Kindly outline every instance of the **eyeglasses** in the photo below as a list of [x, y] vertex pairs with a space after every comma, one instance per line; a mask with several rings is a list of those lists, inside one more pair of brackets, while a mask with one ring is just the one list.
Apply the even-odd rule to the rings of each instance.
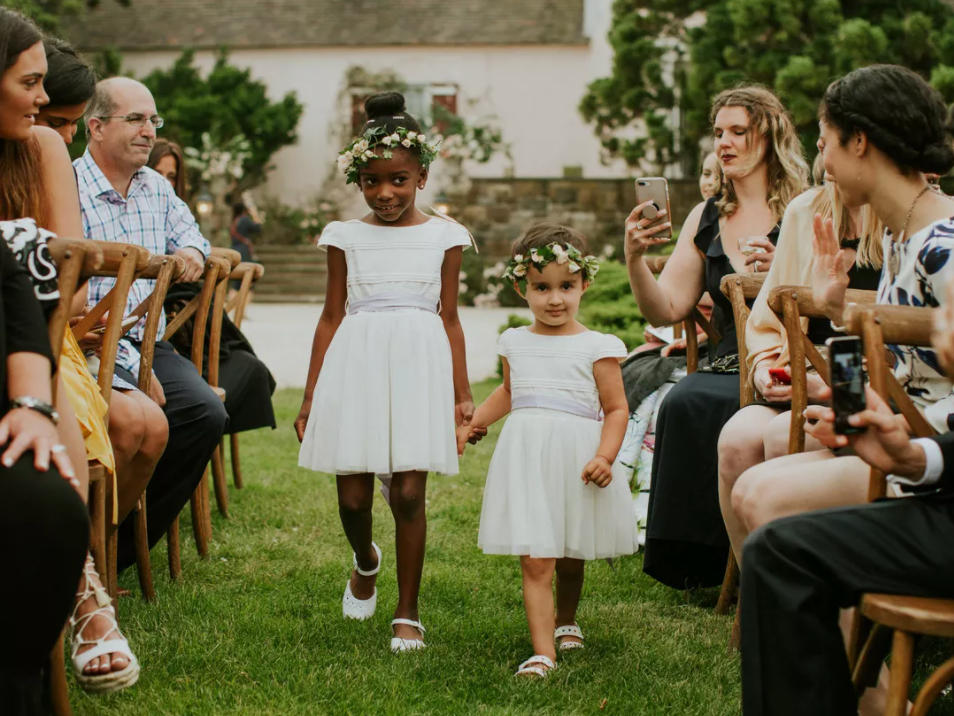
[[139, 115], [124, 115], [120, 116], [103, 116], [98, 118], [102, 120], [115, 118], [120, 119], [135, 127], [144, 127], [147, 121], [151, 123], [155, 129], [159, 129], [163, 127], [164, 123], [164, 119], [158, 116], [146, 117]]

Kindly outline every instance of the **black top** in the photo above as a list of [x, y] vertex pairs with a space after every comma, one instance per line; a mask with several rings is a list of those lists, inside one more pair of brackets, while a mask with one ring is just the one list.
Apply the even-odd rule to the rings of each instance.
[[52, 362], [52, 353], [43, 313], [28, 274], [5, 241], [0, 241], [0, 415], [5, 415], [9, 408], [6, 368], [8, 355], [19, 352], [36, 353], [45, 356]]
[[[722, 337], [714, 352], [717, 357], [738, 354], [737, 337], [731, 302], [721, 291], [720, 285], [724, 276], [736, 273], [728, 257], [724, 252], [720, 234], [719, 215], [716, 198], [710, 198], [705, 205], [698, 230], [694, 239], [695, 245], [705, 256], [705, 287], [713, 301], [712, 324]], [[777, 244], [780, 226], [776, 225], [767, 236], [773, 245]]]
[[[848, 287], [852, 289], [877, 291], [882, 270], [868, 267], [858, 266], [856, 262], [848, 271], [849, 281]], [[823, 345], [827, 339], [841, 335], [832, 328], [830, 320], [819, 318], [809, 318], [807, 336], [814, 345]], [[842, 248], [852, 248], [857, 250], [858, 240], [843, 240], [841, 244]]]

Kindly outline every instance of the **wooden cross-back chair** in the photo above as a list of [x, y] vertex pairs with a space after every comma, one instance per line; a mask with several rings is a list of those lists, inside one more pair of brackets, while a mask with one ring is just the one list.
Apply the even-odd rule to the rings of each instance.
[[[914, 664], [914, 642], [917, 635], [954, 638], [954, 600], [921, 598], [901, 595], [864, 594], [858, 611], [863, 619], [856, 619], [849, 646], [849, 660], [853, 667], [853, 680], [859, 694], [876, 679], [883, 659], [889, 649], [892, 654], [886, 716], [903, 716], [906, 712]], [[899, 306], [854, 306], [846, 312], [845, 325], [848, 333], [863, 338], [870, 385], [886, 402], [892, 399], [917, 437], [930, 437], [936, 433], [889, 370], [886, 360], [885, 344], [928, 347], [933, 325], [933, 309]], [[924, 716], [945, 687], [954, 680], [954, 658], [950, 658], [934, 671], [917, 694], [911, 716]], [[872, 467], [869, 488], [869, 501], [886, 496], [886, 476]]]
[[[243, 262], [234, 268], [229, 278], [234, 281], [240, 281], [240, 286], [236, 294], [227, 304], [225, 310], [227, 314], [232, 312], [232, 322], [240, 330], [251, 295], [251, 287], [264, 276], [265, 269], [263, 265], [252, 262]], [[243, 480], [240, 467], [239, 444], [239, 437], [237, 433], [230, 434], [231, 460], [234, 484], [237, 489], [243, 489]], [[224, 437], [222, 450], [224, 454]]]
[[[767, 273], [752, 273], [748, 274], [731, 274], [724, 277], [720, 284], [720, 290], [729, 300], [732, 305], [734, 322], [736, 329], [740, 371], [740, 409], [752, 403], [755, 398], [755, 391], [750, 379], [747, 364], [746, 327], [750, 312], [748, 303], [757, 297], [764, 283]], [[740, 571], [734, 553], [730, 548], [725, 573], [718, 601], [715, 610], [718, 615], [728, 614], [732, 601], [738, 599]], [[730, 650], [738, 647], [740, 631], [739, 626], [739, 614], [737, 610], [729, 646]]]
[[[212, 255], [206, 260], [202, 280], [202, 290], [185, 307], [173, 316], [167, 325], [161, 340], [168, 340], [178, 332], [189, 319], [194, 317], [191, 353], [191, 360], [201, 376], [203, 371], [205, 332], [212, 306], [218, 287], [226, 282], [232, 268], [229, 260]], [[207, 558], [212, 529], [207, 468], [190, 500], [194, 536], [198, 553], [201, 558]], [[171, 524], [167, 533], [169, 567], [171, 579], [178, 579], [181, 572], [181, 559], [179, 535], [179, 521], [177, 517]], [[218, 343], [210, 341], [210, 372], [212, 364], [211, 356], [217, 355]], [[213, 314], [212, 339], [216, 338], [215, 318]], [[224, 289], [218, 302], [224, 308]], [[221, 317], [218, 322], [219, 340], [221, 333]], [[217, 373], [217, 357], [215, 363]]]

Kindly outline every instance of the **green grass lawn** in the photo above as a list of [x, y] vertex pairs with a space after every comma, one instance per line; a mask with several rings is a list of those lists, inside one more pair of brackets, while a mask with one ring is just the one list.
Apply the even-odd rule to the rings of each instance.
[[[529, 682], [512, 677], [518, 663], [532, 654], [521, 598], [518, 559], [484, 556], [476, 547], [482, 488], [497, 432], [465, 455], [458, 478], [431, 478], [428, 501], [429, 537], [421, 597], [421, 618], [427, 629], [427, 651], [396, 656], [389, 651], [389, 624], [396, 599], [392, 521], [382, 498], [375, 501], [376, 539], [386, 555], [378, 582], [378, 612], [370, 622], [343, 621], [340, 601], [350, 569], [351, 554], [338, 520], [334, 479], [297, 468], [298, 443], [290, 426], [299, 406], [300, 391], [282, 391], [274, 398], [280, 428], [242, 436], [243, 491], [231, 489], [230, 520], [213, 515], [214, 531], [209, 560], [197, 559], [187, 518], [182, 525], [183, 574], [178, 585], [169, 582], [164, 544], [152, 552], [158, 599], [153, 605], [141, 602], [134, 569], [122, 575], [119, 583], [134, 594], [119, 603], [123, 628], [143, 666], [138, 685], [116, 696], [90, 697], [70, 683], [76, 716], [188, 714], [627, 714], [719, 715], [740, 713], [739, 660], [726, 654], [731, 619], [713, 615], [714, 590], [687, 596], [661, 586], [641, 573], [641, 556], [619, 559], [615, 573], [603, 562], [590, 563], [579, 618], [588, 647], [563, 660], [560, 669], [547, 682]], [[490, 393], [493, 383], [475, 386], [478, 401]]]

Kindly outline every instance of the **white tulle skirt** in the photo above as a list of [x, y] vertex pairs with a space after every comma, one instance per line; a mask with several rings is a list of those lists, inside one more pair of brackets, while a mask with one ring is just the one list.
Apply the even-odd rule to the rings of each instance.
[[637, 525], [626, 475], [614, 464], [612, 482], [605, 488], [583, 484], [581, 477], [584, 467], [596, 454], [600, 442], [602, 423], [555, 410], [528, 408], [514, 411], [503, 428], [493, 456], [484, 491], [478, 545], [487, 554], [525, 555], [537, 558], [572, 558], [590, 560], [633, 554], [638, 550]]
[[415, 310], [357, 314], [347, 316], [340, 325], [325, 356], [313, 398], [312, 407], [300, 451], [299, 465], [316, 471], [335, 474], [373, 473], [382, 478], [398, 472], [417, 470], [453, 475], [458, 473], [454, 415], [454, 392], [450, 345], [441, 319], [436, 314]]

